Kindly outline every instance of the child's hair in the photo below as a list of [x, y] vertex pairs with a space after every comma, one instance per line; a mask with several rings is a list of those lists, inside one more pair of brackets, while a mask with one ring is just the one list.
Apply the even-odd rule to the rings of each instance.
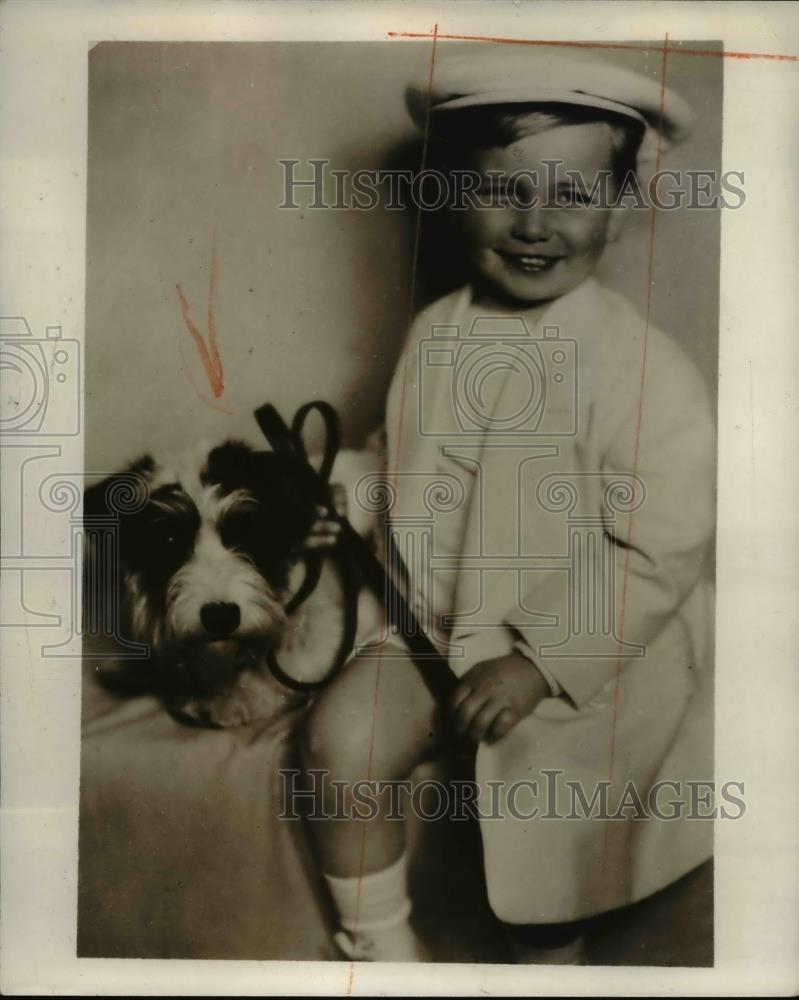
[[612, 147], [612, 172], [617, 184], [621, 185], [629, 173], [635, 171], [638, 153], [645, 133], [645, 124], [624, 115], [591, 107], [550, 103], [532, 107], [515, 104], [469, 107], [440, 114], [431, 131], [431, 154], [443, 166], [451, 169], [462, 163], [471, 151], [507, 146], [523, 138], [563, 125], [600, 123], [608, 126]]

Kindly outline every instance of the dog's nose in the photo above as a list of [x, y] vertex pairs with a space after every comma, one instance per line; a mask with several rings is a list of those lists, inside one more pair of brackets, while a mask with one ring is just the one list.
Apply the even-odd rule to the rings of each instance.
[[235, 631], [240, 622], [240, 609], [237, 604], [225, 602], [208, 603], [202, 607], [200, 613], [201, 622], [207, 631], [215, 635], [227, 635]]

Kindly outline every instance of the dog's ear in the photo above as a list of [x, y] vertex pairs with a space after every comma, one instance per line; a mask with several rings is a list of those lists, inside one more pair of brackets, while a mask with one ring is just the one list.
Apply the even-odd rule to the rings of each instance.
[[[152, 456], [146, 455], [141, 457], [120, 472], [113, 474], [84, 490], [83, 499], [83, 519], [124, 514], [126, 506], [136, 507], [129, 501], [138, 485], [143, 485], [156, 467]], [[118, 506], [114, 500], [122, 499], [122, 504]]]
[[201, 477], [204, 483], [218, 483], [224, 494], [244, 487], [257, 498], [270, 521], [281, 530], [291, 544], [304, 538], [317, 515], [316, 506], [325, 502], [325, 491], [312, 471], [294, 455], [256, 450], [241, 441], [229, 441], [211, 450]]
[[309, 503], [314, 506], [325, 501], [324, 491], [315, 475], [303, 462], [291, 454], [262, 451], [257, 451], [243, 442], [231, 440], [211, 450], [201, 478], [204, 483], [218, 483], [224, 494], [243, 487], [267, 503], [271, 500], [289, 503]]
[[205, 465], [199, 477], [204, 484], [219, 484], [223, 495], [243, 486], [249, 489], [255, 472], [254, 462], [257, 454], [250, 446], [243, 442], [235, 440], [228, 440], [210, 451]]
[[[155, 468], [155, 462], [151, 456], [145, 455], [129, 465], [126, 469], [109, 476], [85, 490], [83, 497], [83, 525], [88, 528], [101, 519], [113, 519], [119, 533], [119, 553], [123, 566], [127, 561], [128, 555], [136, 546], [133, 524], [147, 499], [147, 484]], [[87, 536], [86, 568], [91, 571], [95, 559], [101, 558], [101, 553], [97, 551], [97, 533], [89, 530]]]
[[[96, 527], [97, 520], [114, 518], [119, 534], [119, 563], [115, 561], [109, 566], [107, 542], [94, 530], [86, 530], [86, 545], [83, 563], [83, 629], [88, 634], [97, 634], [107, 627], [108, 602], [117, 600], [118, 577], [127, 562], [127, 551], [136, 545], [128, 526], [129, 519], [141, 509], [139, 501], [146, 498], [146, 483], [155, 468], [154, 460], [148, 454], [132, 463], [127, 469], [113, 474], [84, 490], [83, 501], [84, 527]], [[108, 580], [109, 568], [112, 575]]]
[[325, 502], [325, 493], [317, 478], [302, 462], [290, 455], [263, 452], [256, 454], [254, 461], [255, 481], [253, 485], [253, 492], [276, 523], [284, 525], [288, 535], [298, 540], [303, 539], [318, 516], [317, 507]]

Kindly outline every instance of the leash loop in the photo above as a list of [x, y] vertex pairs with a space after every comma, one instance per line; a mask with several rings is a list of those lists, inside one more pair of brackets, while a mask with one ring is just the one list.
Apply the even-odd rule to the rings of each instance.
[[[304, 463], [315, 475], [323, 486], [330, 519], [339, 520], [333, 507], [330, 477], [341, 442], [340, 421], [334, 407], [323, 401], [310, 401], [297, 409], [290, 428], [271, 404], [266, 404], [254, 413], [258, 424], [275, 452], [290, 454]], [[322, 688], [337, 674], [349, 657], [354, 647], [357, 631], [358, 593], [360, 589], [360, 581], [349, 554], [337, 546], [328, 553], [318, 551], [305, 554], [306, 572], [301, 585], [286, 606], [287, 613], [292, 614], [311, 595], [318, 584], [326, 556], [336, 563], [343, 589], [344, 622], [341, 640], [332, 666], [324, 677], [316, 681], [301, 681], [284, 671], [272, 649], [267, 655], [267, 665], [273, 675], [280, 683], [294, 691], [313, 692]], [[324, 424], [325, 436], [322, 459], [318, 471], [311, 466], [304, 439], [304, 429], [308, 416], [314, 411], [318, 412]]]
[[[354, 646], [357, 624], [358, 591], [362, 583], [369, 587], [383, 606], [389, 626], [404, 639], [413, 662], [434, 699], [441, 705], [449, 701], [457, 683], [447, 661], [429, 638], [417, 618], [403, 591], [377, 557], [368, 542], [357, 533], [346, 517], [334, 512], [328, 479], [340, 445], [340, 423], [335, 409], [325, 401], [312, 401], [300, 406], [289, 428], [272, 404], [264, 404], [255, 411], [255, 419], [274, 451], [293, 454], [313, 473], [328, 498], [330, 517], [341, 525], [340, 537], [332, 552], [338, 564], [345, 592], [345, 626], [341, 644], [334, 664], [326, 678], [315, 682], [303, 682], [290, 677], [279, 666], [274, 656], [268, 659], [270, 669], [277, 680], [294, 690], [317, 690], [330, 681], [346, 661]], [[322, 418], [326, 433], [323, 457], [319, 470], [315, 470], [308, 459], [303, 437], [305, 421], [314, 409]], [[408, 573], [400, 554], [389, 535], [388, 560], [399, 578], [407, 581]], [[302, 591], [304, 600], [318, 583], [318, 573], [311, 587], [305, 588], [315, 571], [311, 567], [295, 599]]]

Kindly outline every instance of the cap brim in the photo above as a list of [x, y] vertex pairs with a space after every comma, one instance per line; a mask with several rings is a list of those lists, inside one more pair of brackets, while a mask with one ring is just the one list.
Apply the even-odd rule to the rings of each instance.
[[654, 79], [582, 53], [531, 52], [520, 47], [496, 46], [473, 52], [442, 53], [437, 61], [432, 81], [410, 86], [406, 92], [406, 102], [411, 118], [423, 129], [431, 117], [466, 108], [509, 104], [522, 105], [562, 104], [613, 112], [645, 124], [671, 141], [680, 141], [690, 133], [694, 115], [686, 101]]

